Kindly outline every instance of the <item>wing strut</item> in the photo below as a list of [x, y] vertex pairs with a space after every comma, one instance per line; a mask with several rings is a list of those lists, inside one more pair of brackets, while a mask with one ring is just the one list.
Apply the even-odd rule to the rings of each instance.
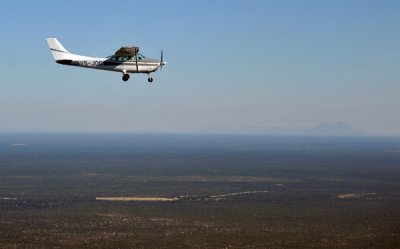
[[137, 52], [135, 56], [136, 58], [136, 68], [137, 72], [139, 72], [138, 67], [138, 54]]

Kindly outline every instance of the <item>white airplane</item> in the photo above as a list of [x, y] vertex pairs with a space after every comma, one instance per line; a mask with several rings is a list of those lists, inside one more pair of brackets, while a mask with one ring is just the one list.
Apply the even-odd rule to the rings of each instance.
[[148, 58], [139, 53], [139, 47], [122, 47], [116, 51], [114, 55], [102, 58], [97, 58], [73, 54], [67, 51], [56, 38], [46, 38], [47, 42], [54, 58], [56, 62], [63, 65], [67, 65], [104, 70], [120, 72], [123, 72], [122, 81], [128, 81], [130, 77], [129, 73], [146, 73], [148, 76], [148, 82], [153, 82], [153, 78], [149, 74], [163, 68], [161, 67], [167, 63], [163, 59], [163, 51], [161, 51], [161, 58], [160, 60]]

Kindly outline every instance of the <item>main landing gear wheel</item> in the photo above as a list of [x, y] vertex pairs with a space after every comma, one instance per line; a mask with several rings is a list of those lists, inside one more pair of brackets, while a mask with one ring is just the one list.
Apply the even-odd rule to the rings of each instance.
[[152, 83], [153, 82], [153, 78], [151, 77], [149, 77], [148, 80], [149, 83]]
[[128, 74], [124, 74], [122, 78], [123, 81], [128, 81], [130, 77], [130, 75]]

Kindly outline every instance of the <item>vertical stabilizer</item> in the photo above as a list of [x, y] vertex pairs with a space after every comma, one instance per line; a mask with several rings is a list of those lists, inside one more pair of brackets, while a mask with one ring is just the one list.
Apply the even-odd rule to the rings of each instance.
[[70, 58], [70, 54], [62, 45], [56, 38], [47, 38], [46, 40], [49, 46], [53, 56], [56, 61], [69, 59]]

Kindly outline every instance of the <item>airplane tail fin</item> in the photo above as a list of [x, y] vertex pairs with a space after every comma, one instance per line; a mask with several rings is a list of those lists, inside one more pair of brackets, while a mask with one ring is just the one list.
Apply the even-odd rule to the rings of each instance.
[[61, 44], [56, 38], [47, 38], [46, 40], [49, 46], [53, 56], [56, 61], [69, 60], [70, 60], [71, 56], [69, 55], [71, 55]]

